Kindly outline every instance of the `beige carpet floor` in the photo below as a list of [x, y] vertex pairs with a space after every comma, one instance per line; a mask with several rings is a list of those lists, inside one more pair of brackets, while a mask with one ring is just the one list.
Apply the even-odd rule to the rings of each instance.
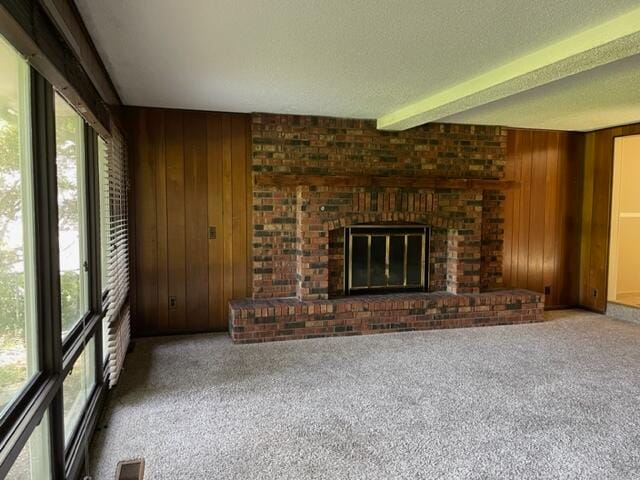
[[91, 449], [91, 472], [97, 480], [113, 479], [118, 460], [142, 457], [146, 459], [147, 479], [517, 479], [640, 479], [640, 325], [580, 311], [562, 311], [548, 314], [549, 322], [537, 324], [419, 332], [235, 346], [225, 336], [201, 335], [138, 340], [120, 383], [112, 394]]

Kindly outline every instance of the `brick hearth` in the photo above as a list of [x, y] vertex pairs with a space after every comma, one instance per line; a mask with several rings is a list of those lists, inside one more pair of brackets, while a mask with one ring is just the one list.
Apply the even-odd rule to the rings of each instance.
[[421, 293], [356, 296], [330, 300], [301, 301], [295, 298], [254, 300], [250, 299], [234, 300], [230, 302], [230, 332], [235, 343], [251, 343], [269, 341], [406, 331], [525, 323], [543, 321], [544, 296], [523, 289], [475, 294]]
[[[245, 342], [333, 335], [541, 321], [542, 295], [524, 291], [495, 291], [502, 288], [503, 203], [505, 186], [501, 182], [506, 154], [506, 132], [500, 127], [431, 124], [401, 132], [378, 132], [373, 121], [279, 115], [254, 114], [252, 119], [253, 197], [253, 298], [230, 302], [230, 331], [234, 341]], [[359, 224], [400, 224], [422, 224], [431, 228], [428, 293], [352, 297], [344, 298], [344, 227]]]

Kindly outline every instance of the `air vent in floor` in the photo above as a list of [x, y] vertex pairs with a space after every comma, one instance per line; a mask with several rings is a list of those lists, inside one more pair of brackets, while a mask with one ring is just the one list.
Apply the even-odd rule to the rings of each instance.
[[116, 480], [143, 480], [144, 472], [144, 459], [137, 459], [133, 460], [122, 461], [118, 463], [116, 476]]

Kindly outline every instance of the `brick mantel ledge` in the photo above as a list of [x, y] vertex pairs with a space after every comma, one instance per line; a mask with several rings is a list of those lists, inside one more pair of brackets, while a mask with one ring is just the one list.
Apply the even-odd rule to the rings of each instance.
[[544, 294], [524, 290], [502, 290], [470, 294], [453, 294], [444, 292], [354, 296], [342, 298], [304, 301], [296, 298], [247, 299], [232, 300], [229, 305], [229, 332], [234, 343], [252, 343], [270, 341], [419, 330], [528, 323], [544, 321]]
[[487, 190], [510, 190], [518, 187], [519, 183], [511, 180], [466, 178], [441, 177], [429, 175], [401, 176], [396, 175], [390, 176], [355, 175], [354, 176], [336, 175], [288, 174], [278, 173], [274, 174], [263, 173], [254, 175], [254, 184], [258, 186], [269, 187], [323, 186], [340, 187], [379, 187], [402, 188], [441, 188]]

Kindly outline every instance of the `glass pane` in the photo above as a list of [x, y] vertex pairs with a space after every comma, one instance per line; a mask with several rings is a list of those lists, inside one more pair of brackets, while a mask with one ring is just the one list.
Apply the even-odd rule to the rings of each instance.
[[371, 286], [386, 286], [386, 244], [387, 236], [372, 236], [371, 241]]
[[40, 423], [33, 432], [31, 436], [8, 473], [6, 480], [47, 480], [51, 478], [50, 471], [50, 465], [49, 442], [47, 424], [48, 426], [48, 415], [45, 413]]
[[404, 282], [404, 264], [405, 242], [405, 235], [394, 235], [390, 237], [389, 264], [389, 286], [403, 286]]
[[69, 440], [80, 419], [88, 399], [95, 384], [95, 340], [92, 338], [74, 364], [71, 371], [64, 380], [63, 388], [65, 443]]
[[56, 158], [57, 172], [59, 228], [62, 335], [63, 339], [86, 312], [88, 303], [88, 276], [83, 265], [86, 259], [86, 242], [84, 178], [84, 124], [82, 119], [66, 102], [61, 96], [55, 95], [55, 115], [57, 154]]
[[[101, 242], [101, 280], [102, 292], [105, 293], [108, 289], [108, 250], [110, 213], [109, 208], [108, 168], [107, 157], [107, 144], [102, 138], [98, 137], [99, 184], [100, 204], [100, 220]], [[106, 359], [108, 355], [108, 318], [105, 314], [102, 324], [102, 345], [103, 357]]]
[[102, 138], [98, 137], [98, 151], [99, 173], [100, 214], [101, 244], [101, 284], [103, 292], [107, 290], [108, 284], [108, 240], [109, 218], [109, 200], [108, 183], [107, 160], [107, 144]]
[[362, 287], [368, 285], [368, 236], [352, 236], [351, 239], [352, 243], [351, 250], [352, 267], [351, 276], [351, 287]]
[[411, 235], [408, 236], [407, 255], [407, 285], [411, 285], [418, 286], [422, 285], [422, 236]]
[[29, 88], [29, 67], [13, 48], [0, 37], [0, 412], [4, 411], [11, 401], [38, 369], [36, 331], [34, 266], [33, 193], [32, 187]]
[[107, 358], [109, 354], [108, 345], [108, 318], [106, 315], [103, 317], [102, 326], [102, 345], [103, 359]]

